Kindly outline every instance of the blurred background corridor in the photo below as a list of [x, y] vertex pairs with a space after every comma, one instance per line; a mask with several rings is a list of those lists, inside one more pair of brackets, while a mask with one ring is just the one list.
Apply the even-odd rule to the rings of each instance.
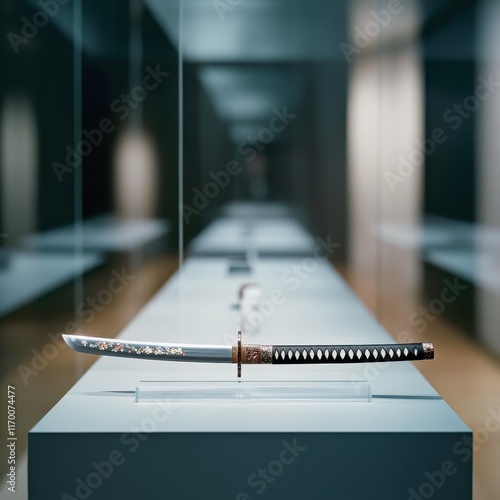
[[[336, 246], [329, 260], [395, 341], [434, 342], [437, 360], [417, 367], [473, 431], [483, 427], [489, 415], [500, 410], [500, 2], [495, 0], [188, 0], [0, 0], [0, 378], [2, 387], [17, 386], [18, 453], [27, 451], [27, 434], [95, 361], [78, 355], [61, 344], [61, 334], [78, 331], [97, 336], [115, 337], [190, 256], [218, 256], [228, 244], [232, 257], [240, 259], [243, 248], [274, 257], [285, 253], [308, 254], [286, 225], [271, 227], [271, 218], [285, 213], [309, 235]], [[475, 443], [473, 481], [476, 500], [500, 498], [500, 432]], [[242, 228], [227, 232], [223, 223], [242, 215]], [[0, 413], [1, 437], [7, 428], [5, 400]], [[0, 462], [2, 477], [8, 472], [3, 458]]]

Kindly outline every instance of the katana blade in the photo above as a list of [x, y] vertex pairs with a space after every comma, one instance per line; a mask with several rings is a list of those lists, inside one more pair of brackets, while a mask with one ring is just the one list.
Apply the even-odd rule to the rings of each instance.
[[340, 364], [382, 362], [411, 361], [434, 359], [434, 347], [431, 343], [376, 344], [346, 345], [283, 345], [241, 344], [241, 332], [238, 332], [238, 345], [220, 345], [198, 344], [166, 343], [139, 341], [129, 341], [73, 335], [63, 335], [64, 340], [73, 350], [84, 353], [120, 357], [150, 359], [169, 361], [217, 363], [236, 363], [238, 367], [238, 376], [241, 376], [241, 364], [274, 364], [278, 365], [319, 364]]
[[64, 340], [75, 351], [84, 353], [119, 357], [153, 359], [171, 361], [196, 362], [223, 363], [231, 363], [232, 357], [232, 345], [187, 344], [167, 343], [136, 341], [126, 341], [114, 339], [74, 335], [63, 335]]

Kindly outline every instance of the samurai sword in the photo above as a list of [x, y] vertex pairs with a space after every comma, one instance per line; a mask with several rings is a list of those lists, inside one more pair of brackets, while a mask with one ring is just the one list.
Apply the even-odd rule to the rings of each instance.
[[122, 340], [75, 335], [63, 335], [64, 340], [73, 350], [84, 353], [118, 357], [150, 359], [169, 361], [215, 363], [236, 363], [238, 367], [238, 377], [241, 377], [241, 364], [297, 365], [302, 364], [342, 364], [378, 362], [412, 361], [434, 359], [434, 348], [432, 343], [369, 344], [357, 345], [280, 345], [242, 344], [241, 332], [238, 332], [237, 345], [221, 345], [166, 343]]

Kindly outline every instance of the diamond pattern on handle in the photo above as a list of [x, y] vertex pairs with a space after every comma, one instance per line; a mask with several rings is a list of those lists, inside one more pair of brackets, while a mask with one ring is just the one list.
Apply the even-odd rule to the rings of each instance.
[[386, 345], [332, 346], [304, 345], [305, 346], [273, 346], [273, 354], [272, 358], [274, 364], [345, 363], [354, 363], [415, 360], [424, 359], [424, 353], [422, 344], [384, 344]]

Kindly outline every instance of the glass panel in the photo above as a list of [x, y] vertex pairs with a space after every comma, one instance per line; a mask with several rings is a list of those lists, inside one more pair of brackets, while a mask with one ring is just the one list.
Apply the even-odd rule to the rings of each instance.
[[[80, 104], [81, 48], [79, 33], [82, 23], [80, 2], [46, 2], [45, 10], [35, 1], [6, 1], [0, 4], [2, 78], [0, 84], [0, 262], [0, 358], [2, 386], [13, 385], [17, 390], [16, 403], [20, 406], [26, 404], [29, 416], [17, 419], [17, 457], [21, 457], [27, 443], [27, 432], [73, 384], [75, 373], [74, 363], [66, 363], [71, 358], [61, 338], [61, 333], [76, 328], [75, 307], [82, 299], [81, 276], [94, 270], [103, 263], [99, 253], [82, 253], [79, 229], [81, 214], [81, 185], [76, 164], [66, 164], [80, 134], [81, 108]], [[63, 227], [69, 228], [64, 237], [64, 248], [44, 237]], [[0, 424], [6, 430], [6, 415], [1, 415]], [[40, 394], [51, 394], [46, 398], [40, 398]]]
[[[2, 382], [18, 387], [18, 401], [30, 410], [17, 420], [18, 458], [25, 449], [27, 432], [70, 388], [95, 359], [73, 353], [62, 340], [61, 334], [79, 331], [91, 335], [116, 336], [178, 267], [177, 243], [178, 99], [178, 57], [175, 40], [169, 38], [151, 9], [141, 1], [47, 0], [4, 0], [0, 7], [2, 77], [0, 83], [0, 362]], [[163, 3], [173, 11], [172, 24], [178, 24], [178, 0]], [[5, 415], [0, 416], [0, 423], [6, 429]]]

